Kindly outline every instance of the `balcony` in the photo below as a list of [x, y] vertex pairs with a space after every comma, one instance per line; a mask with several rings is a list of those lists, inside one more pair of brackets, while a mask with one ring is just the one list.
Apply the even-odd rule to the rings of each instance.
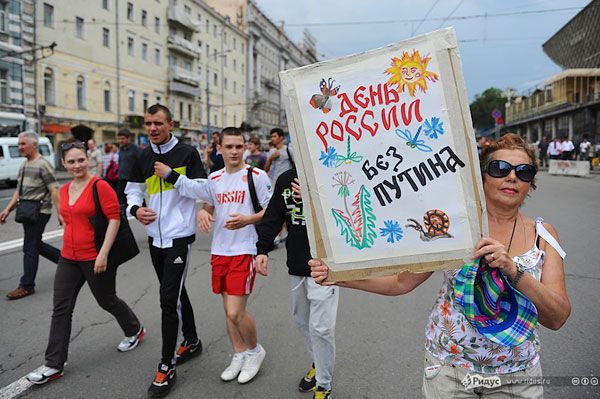
[[186, 13], [184, 9], [180, 7], [172, 5], [169, 5], [167, 15], [169, 21], [173, 21], [188, 29], [193, 31], [198, 32], [200, 26], [199, 22], [190, 15]]
[[184, 94], [195, 97], [200, 97], [200, 90], [199, 85], [201, 78], [201, 76], [192, 72], [179, 67], [172, 67], [169, 68], [169, 79], [170, 77], [169, 88], [170, 91]]
[[191, 42], [179, 36], [173, 35], [169, 35], [167, 39], [167, 45], [170, 50], [177, 51], [192, 58], [198, 58], [200, 55], [200, 49]]
[[279, 88], [279, 78], [271, 78], [262, 77], [261, 79], [261, 83], [266, 87], [271, 90], [278, 90]]

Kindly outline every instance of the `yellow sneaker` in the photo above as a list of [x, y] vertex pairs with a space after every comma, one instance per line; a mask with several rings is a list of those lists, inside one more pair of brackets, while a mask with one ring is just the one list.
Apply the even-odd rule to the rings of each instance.
[[313, 399], [332, 399], [331, 392], [331, 390], [326, 390], [323, 388], [319, 386], [318, 385], [314, 391]]

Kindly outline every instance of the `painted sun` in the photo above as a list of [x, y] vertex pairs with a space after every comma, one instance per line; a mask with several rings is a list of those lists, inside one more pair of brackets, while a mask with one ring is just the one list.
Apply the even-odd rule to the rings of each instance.
[[421, 57], [419, 50], [414, 50], [412, 56], [405, 52], [403, 53], [401, 58], [396, 57], [392, 58], [391, 66], [385, 70], [385, 74], [392, 75], [386, 83], [391, 86], [396, 86], [398, 92], [401, 93], [407, 88], [410, 96], [414, 98], [416, 89], [418, 86], [424, 94], [428, 88], [427, 80], [434, 82], [438, 80], [438, 74], [426, 70], [431, 57]]

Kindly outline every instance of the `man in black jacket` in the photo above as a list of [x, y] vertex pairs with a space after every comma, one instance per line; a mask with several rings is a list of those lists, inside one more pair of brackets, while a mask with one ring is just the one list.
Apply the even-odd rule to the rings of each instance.
[[274, 247], [273, 242], [285, 221], [288, 232], [286, 244], [290, 286], [292, 295], [293, 318], [305, 340], [313, 361], [313, 365], [307, 374], [300, 382], [299, 387], [300, 391], [309, 391], [315, 388], [314, 399], [325, 399], [330, 397], [332, 376], [335, 363], [335, 327], [339, 294], [338, 286], [318, 286], [311, 277], [308, 262], [312, 257], [310, 251], [302, 200], [293, 196], [292, 183], [297, 177], [296, 169], [290, 169], [279, 176], [276, 182], [272, 197], [261, 222], [257, 227], [258, 234], [257, 253], [255, 264], [257, 271], [267, 276], [268, 254]]

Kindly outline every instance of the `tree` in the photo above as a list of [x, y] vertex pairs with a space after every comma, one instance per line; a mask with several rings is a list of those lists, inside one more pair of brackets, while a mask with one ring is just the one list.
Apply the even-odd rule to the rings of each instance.
[[475, 96], [475, 100], [470, 105], [470, 109], [474, 127], [478, 129], [485, 129], [494, 126], [495, 122], [494, 118], [492, 116], [492, 112], [496, 109], [502, 113], [502, 117], [505, 118], [505, 104], [508, 100], [502, 90], [493, 87], [487, 89], [482, 93]]

